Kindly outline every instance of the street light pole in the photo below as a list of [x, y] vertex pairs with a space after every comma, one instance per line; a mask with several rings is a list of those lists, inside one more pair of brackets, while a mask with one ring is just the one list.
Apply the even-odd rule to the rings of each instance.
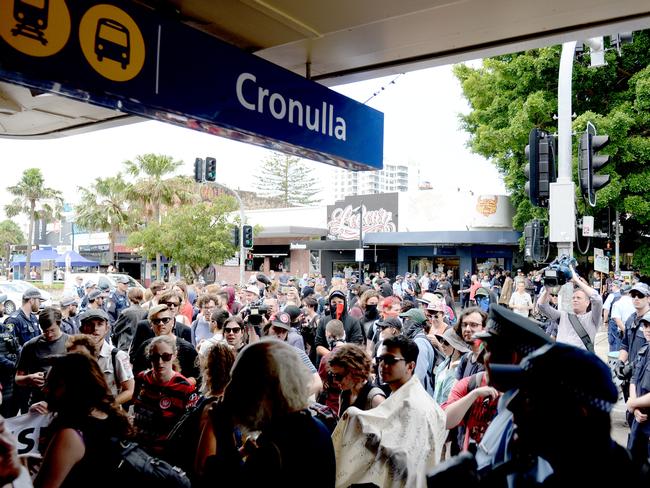
[[239, 239], [240, 245], [239, 256], [240, 286], [244, 286], [245, 262], [245, 254], [243, 230], [244, 220], [245, 216], [243, 203], [237, 191], [234, 190], [226, 186], [216, 182], [206, 182], [234, 195], [238, 202], [240, 211]]

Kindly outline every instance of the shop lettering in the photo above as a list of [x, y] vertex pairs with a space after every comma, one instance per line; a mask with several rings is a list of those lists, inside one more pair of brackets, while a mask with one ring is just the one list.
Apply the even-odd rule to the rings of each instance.
[[[346, 123], [345, 119], [334, 114], [334, 105], [322, 102], [322, 109], [315, 108], [298, 100], [287, 98], [279, 93], [271, 93], [269, 89], [256, 85], [257, 81], [255, 75], [248, 73], [243, 73], [238, 76], [236, 87], [236, 93], [239, 103], [246, 109], [259, 112], [260, 114], [269, 113], [277, 120], [286, 120], [290, 123], [303, 127], [315, 132], [319, 132], [330, 137], [334, 137], [339, 140], [346, 141]], [[244, 92], [244, 86], [246, 82], [252, 83], [253, 87], [257, 86], [257, 96], [254, 95], [254, 90], [246, 89], [247, 97]]]
[[[334, 239], [350, 240], [359, 238], [359, 207], [354, 207], [350, 204], [344, 208], [337, 208], [333, 210], [328, 225], [329, 233]], [[375, 210], [367, 211], [365, 206], [363, 206], [363, 233], [376, 232], [397, 232], [392, 213], [382, 208]]]

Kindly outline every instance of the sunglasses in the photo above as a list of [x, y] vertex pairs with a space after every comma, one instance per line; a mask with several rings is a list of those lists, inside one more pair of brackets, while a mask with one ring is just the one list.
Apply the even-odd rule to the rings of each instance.
[[164, 362], [168, 362], [172, 360], [174, 354], [170, 353], [164, 353], [160, 354], [154, 353], [148, 356], [148, 358], [149, 362], [154, 363], [159, 362], [157, 361], [162, 360]]
[[160, 304], [165, 305], [171, 308], [172, 307], [178, 307], [180, 304], [177, 302], [163, 302]]
[[328, 376], [331, 380], [339, 382], [343, 380], [347, 375], [347, 373], [342, 374], [330, 372], [329, 371]]
[[444, 314], [443, 312], [435, 311], [433, 312], [427, 312], [428, 315], [433, 317], [436, 318], [440, 316], [443, 316]]
[[636, 291], [633, 291], [629, 293], [632, 298], [645, 298], [645, 295], [642, 294]]
[[155, 318], [151, 319], [152, 324], [157, 325], [166, 324], [170, 322], [171, 321], [171, 317], [164, 317], [162, 318]]
[[225, 334], [232, 333], [236, 334], [241, 332], [242, 329], [239, 327], [228, 327], [224, 329], [224, 332]]
[[558, 297], [558, 294], [552, 294], [549, 296], [554, 297]]
[[393, 365], [398, 362], [406, 359], [402, 357], [398, 357], [390, 355], [381, 355], [383, 356], [378, 356], [376, 359], [378, 364], [382, 362], [383, 362], [388, 365]]

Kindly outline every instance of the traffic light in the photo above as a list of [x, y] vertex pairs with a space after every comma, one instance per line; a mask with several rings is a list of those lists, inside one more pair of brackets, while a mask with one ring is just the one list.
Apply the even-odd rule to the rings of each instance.
[[538, 262], [543, 260], [542, 252], [543, 228], [539, 220], [535, 219], [525, 224], [524, 229], [525, 246], [524, 251], [524, 259], [528, 262]]
[[596, 207], [596, 191], [606, 186], [610, 181], [610, 175], [593, 174], [599, 169], [606, 165], [609, 161], [609, 155], [601, 154], [597, 153], [609, 144], [609, 135], [596, 135], [594, 125], [588, 124], [587, 129], [581, 136], [578, 150], [579, 180], [581, 192], [584, 198], [592, 207]]
[[245, 264], [245, 270], [248, 271], [253, 271], [254, 269], [254, 263], [253, 256], [250, 252], [246, 255]]
[[243, 228], [243, 247], [249, 249], [253, 247], [253, 230], [252, 226], [248, 225], [244, 225]]
[[196, 158], [195, 161], [194, 175], [195, 181], [200, 183], [203, 182], [204, 170], [204, 160], [201, 158]]
[[237, 225], [237, 227], [234, 227], [231, 231], [231, 243], [235, 248], [239, 247], [240, 243], [240, 229]]
[[205, 180], [207, 181], [214, 182], [216, 179], [216, 159], [212, 157], [206, 157], [205, 162], [206, 160], [205, 173]]
[[534, 206], [543, 207], [547, 207], [550, 190], [550, 183], [556, 182], [555, 155], [555, 141], [553, 137], [540, 129], [533, 128], [529, 134], [529, 144], [525, 147], [525, 152], [528, 162], [524, 170], [527, 180], [525, 188], [531, 202]]

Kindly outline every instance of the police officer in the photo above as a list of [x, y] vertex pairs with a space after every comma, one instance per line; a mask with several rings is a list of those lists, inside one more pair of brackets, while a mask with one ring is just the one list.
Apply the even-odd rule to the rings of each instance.
[[130, 305], [127, 294], [129, 281], [126, 276], [118, 276], [116, 279], [117, 287], [109, 296], [106, 305], [106, 310], [109, 316], [111, 324], [115, 323], [119, 317], [121, 311], [129, 307]]
[[78, 298], [81, 299], [84, 297], [85, 293], [85, 289], [83, 285], [83, 280], [82, 276], [77, 276], [75, 280], [75, 285], [73, 286], [75, 295], [78, 295]]
[[77, 315], [78, 299], [73, 296], [66, 296], [62, 298], [60, 303], [61, 307], [62, 319], [61, 328], [64, 333], [71, 335], [78, 334], [79, 332], [79, 323]]
[[86, 282], [84, 286], [85, 292], [82, 297], [82, 298], [80, 305], [80, 309], [84, 311], [87, 307], [88, 303], [88, 295], [95, 290], [96, 286], [95, 282], [91, 280], [86, 281]]
[[639, 329], [643, 332], [646, 342], [638, 351], [630, 386], [630, 396], [627, 402], [627, 409], [633, 416], [630, 433], [627, 446], [635, 460], [641, 463], [646, 462], [650, 456], [650, 423], [648, 419], [650, 412], [650, 346], [647, 341], [650, 341], [650, 312], [648, 312], [639, 319]]
[[106, 297], [105, 293], [98, 289], [96, 289], [87, 295], [87, 305], [86, 310], [96, 309], [100, 309], [104, 310], [104, 301]]
[[38, 289], [32, 288], [25, 291], [22, 298], [22, 307], [14, 312], [11, 316], [6, 319], [5, 325], [9, 331], [13, 333], [21, 347], [29, 340], [40, 335], [41, 331], [37, 314], [40, 308], [41, 302], [45, 300], [41, 295]]
[[[0, 413], [5, 417], [12, 417], [16, 415], [17, 411], [13, 398], [13, 387], [19, 348], [18, 342], [15, 337], [7, 328], [4, 324], [0, 323], [0, 383], [2, 387], [2, 400], [0, 408]], [[3, 293], [0, 297], [0, 321], [4, 312], [4, 303], [8, 297]]]

